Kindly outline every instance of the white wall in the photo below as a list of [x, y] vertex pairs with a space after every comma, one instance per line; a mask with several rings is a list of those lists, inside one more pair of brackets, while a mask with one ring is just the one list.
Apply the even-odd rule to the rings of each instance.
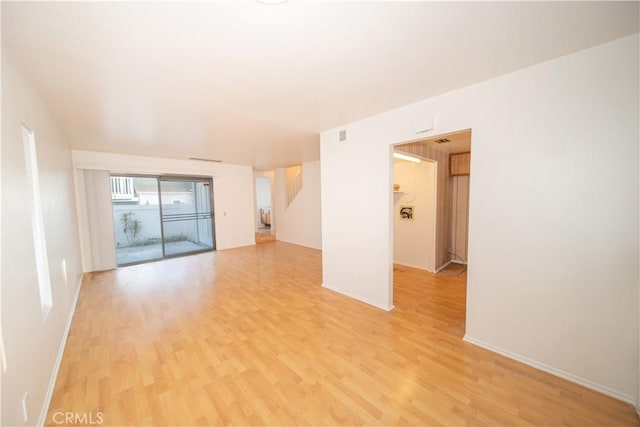
[[278, 240], [318, 249], [322, 247], [320, 192], [320, 161], [315, 161], [302, 164], [303, 182], [303, 187], [296, 197], [287, 208], [286, 203], [286, 170], [282, 168], [275, 170], [275, 204], [277, 236]]
[[[81, 271], [70, 150], [65, 140], [39, 96], [9, 55], [3, 49], [2, 64], [2, 231], [2, 333], [6, 355], [6, 365], [2, 371], [2, 425], [34, 425], [38, 422], [54, 380], [56, 361], [59, 356], [81, 280]], [[21, 123], [33, 130], [35, 137], [47, 249], [53, 300], [53, 307], [44, 321], [41, 309], [31, 226], [31, 211], [27, 190]], [[28, 390], [30, 403], [29, 420], [25, 423], [22, 417], [21, 399]]]
[[[213, 178], [214, 203], [216, 247], [219, 250], [255, 244], [254, 228], [253, 173], [251, 167], [219, 163], [129, 155], [72, 150], [74, 168], [79, 169], [107, 170], [113, 173], [147, 174], [151, 175], [170, 174], [205, 176]], [[86, 202], [82, 191], [77, 191], [79, 209], [78, 213], [81, 219], [80, 232], [84, 259], [86, 243], [88, 238], [88, 233], [84, 226], [86, 211], [83, 207]]]
[[[400, 185], [400, 193], [394, 193], [393, 219], [394, 223], [394, 262], [400, 264], [435, 272], [435, 224], [436, 206], [435, 202], [436, 170], [435, 162], [423, 161], [418, 163], [396, 160], [394, 164], [394, 184]], [[414, 206], [414, 219], [410, 221], [401, 219], [399, 213], [400, 208], [405, 205]]]
[[[391, 144], [416, 139], [413, 123], [417, 117], [434, 114], [437, 128], [421, 137], [471, 128], [473, 132], [472, 180], [470, 193], [468, 293], [466, 339], [564, 376], [627, 401], [635, 401], [638, 383], [639, 185], [638, 174], [638, 35], [634, 35], [347, 125], [321, 134], [323, 258], [324, 285], [385, 309], [392, 307], [391, 194], [386, 190], [392, 183]], [[347, 142], [337, 141], [340, 128], [348, 130]]]

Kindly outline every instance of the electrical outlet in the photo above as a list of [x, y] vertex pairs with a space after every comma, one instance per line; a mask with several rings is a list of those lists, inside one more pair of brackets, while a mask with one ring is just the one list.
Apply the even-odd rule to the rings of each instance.
[[28, 421], [29, 407], [29, 393], [28, 391], [24, 393], [22, 400], [22, 409], [24, 423]]

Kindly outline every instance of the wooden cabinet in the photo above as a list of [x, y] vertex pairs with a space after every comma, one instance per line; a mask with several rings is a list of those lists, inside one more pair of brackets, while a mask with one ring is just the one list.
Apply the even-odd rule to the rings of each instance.
[[468, 150], [467, 152], [453, 153], [450, 154], [450, 176], [457, 176], [470, 175], [470, 153]]

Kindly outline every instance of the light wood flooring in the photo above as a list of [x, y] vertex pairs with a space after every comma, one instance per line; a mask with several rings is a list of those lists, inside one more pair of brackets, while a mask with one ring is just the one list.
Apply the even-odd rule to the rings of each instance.
[[395, 272], [395, 309], [388, 313], [321, 287], [321, 252], [280, 242], [270, 243], [132, 266], [85, 276], [46, 423], [53, 426], [55, 412], [101, 414], [105, 425], [157, 426], [218, 425], [310, 425], [585, 426], [639, 426], [632, 406], [464, 342], [465, 276], [435, 275], [398, 265]]
[[262, 243], [274, 241], [276, 240], [276, 234], [272, 233], [270, 229], [260, 229], [259, 231], [255, 233], [255, 242], [258, 243]]

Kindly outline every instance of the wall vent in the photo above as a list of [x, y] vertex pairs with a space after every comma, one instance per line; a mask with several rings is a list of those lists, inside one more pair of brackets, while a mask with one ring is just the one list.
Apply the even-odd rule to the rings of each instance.
[[450, 140], [446, 138], [443, 138], [435, 140], [436, 143], [440, 144], [450, 142]]
[[347, 137], [347, 130], [342, 130], [340, 131], [339, 132], [339, 141], [341, 142], [346, 141]]

